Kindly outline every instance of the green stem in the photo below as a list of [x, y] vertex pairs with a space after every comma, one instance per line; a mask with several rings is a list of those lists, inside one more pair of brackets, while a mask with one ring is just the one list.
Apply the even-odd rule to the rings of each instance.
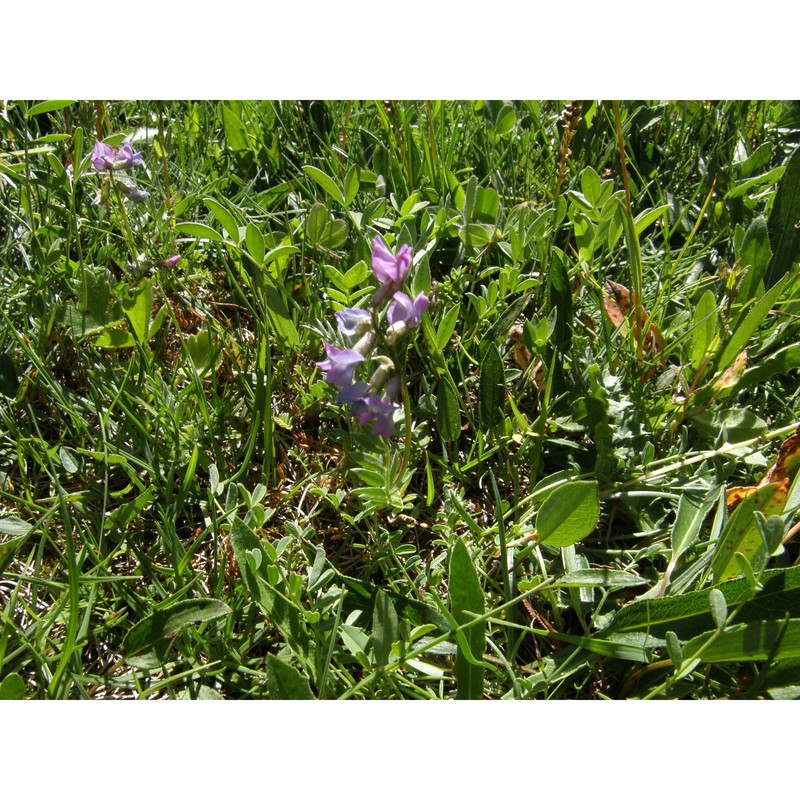
[[131, 256], [134, 266], [138, 266], [138, 254], [129, 218], [125, 208], [123, 198], [113, 178], [109, 175], [118, 203], [123, 222], [123, 234], [129, 246], [131, 252]]
[[412, 420], [411, 415], [411, 404], [409, 391], [407, 382], [405, 378], [406, 356], [407, 351], [403, 349], [402, 356], [398, 354], [397, 349], [393, 348], [392, 354], [395, 365], [400, 381], [400, 387], [402, 403], [404, 411], [405, 437], [403, 453], [400, 474], [402, 480], [410, 463], [412, 442], [411, 435]]
[[160, 146], [160, 157], [164, 180], [165, 203], [170, 221], [170, 225], [174, 224], [172, 209], [172, 201], [170, 188], [168, 167], [166, 151], [166, 142], [164, 133], [163, 114], [163, 101], [157, 101], [158, 113], [159, 142]]

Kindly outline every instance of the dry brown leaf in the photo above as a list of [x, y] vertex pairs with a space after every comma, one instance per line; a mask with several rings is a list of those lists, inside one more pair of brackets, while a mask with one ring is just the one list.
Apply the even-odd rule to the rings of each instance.
[[[609, 280], [604, 283], [603, 307], [612, 324], [619, 329], [622, 336], [628, 336], [628, 325], [627, 320], [631, 312], [632, 303], [636, 298], [632, 298], [630, 290], [622, 284]], [[664, 348], [664, 341], [660, 332], [655, 324], [648, 325], [649, 314], [642, 308], [641, 313], [641, 326], [647, 330], [641, 351], [652, 357], [658, 355]], [[655, 373], [655, 367], [642, 376], [642, 382], [649, 380]], [[637, 329], [634, 322], [634, 336], [641, 336], [641, 331]], [[665, 362], [661, 359], [660, 364], [662, 368], [666, 368]]]
[[784, 503], [791, 483], [800, 468], [800, 426], [797, 431], [784, 441], [774, 462], [757, 485], [746, 487], [732, 487], [726, 490], [726, 506], [730, 513], [738, 504], [764, 486], [771, 483], [783, 484], [776, 494], [781, 496]]

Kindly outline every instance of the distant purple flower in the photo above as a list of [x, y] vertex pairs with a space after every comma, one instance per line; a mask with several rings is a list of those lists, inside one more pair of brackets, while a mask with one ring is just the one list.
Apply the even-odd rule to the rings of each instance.
[[379, 237], [375, 237], [373, 244], [372, 265], [374, 275], [381, 285], [373, 297], [372, 302], [374, 306], [380, 306], [394, 293], [400, 289], [408, 274], [411, 262], [412, 252], [408, 245], [403, 245], [395, 257], [390, 253]]
[[334, 314], [339, 329], [344, 335], [351, 336], [359, 335], [366, 331], [371, 325], [371, 314], [365, 310], [356, 308], [347, 308]]
[[347, 387], [353, 382], [355, 368], [365, 360], [363, 355], [351, 349], [342, 350], [324, 342], [325, 351], [328, 358], [324, 361], [316, 362], [318, 367], [327, 373], [325, 377], [326, 382], [341, 389]]
[[181, 255], [174, 255], [161, 262], [161, 266], [169, 268], [176, 266], [181, 260]]
[[394, 435], [395, 429], [393, 418], [395, 412], [400, 409], [400, 405], [388, 401], [384, 398], [372, 396], [355, 402], [351, 408], [351, 413], [358, 418], [359, 422], [363, 424], [373, 423], [370, 430], [370, 434], [388, 437]]
[[94, 146], [91, 159], [94, 168], [98, 171], [104, 171], [113, 169], [115, 161], [115, 150], [110, 146], [101, 142], [96, 142]]
[[116, 163], [114, 167], [116, 169], [126, 168], [132, 166], [136, 166], [144, 163], [141, 154], [133, 152], [131, 143], [126, 141], [120, 148], [117, 153]]
[[387, 312], [387, 316], [390, 326], [403, 325], [405, 330], [416, 328], [420, 323], [422, 316], [429, 306], [429, 298], [421, 291], [413, 301], [404, 292], [396, 292], [392, 304]]

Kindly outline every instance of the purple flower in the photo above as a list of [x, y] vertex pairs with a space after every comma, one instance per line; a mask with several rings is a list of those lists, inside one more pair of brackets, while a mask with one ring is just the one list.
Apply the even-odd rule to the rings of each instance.
[[351, 336], [359, 335], [363, 333], [371, 327], [371, 315], [366, 310], [355, 308], [347, 308], [334, 314], [339, 329], [344, 335]]
[[101, 142], [96, 142], [94, 146], [91, 159], [94, 168], [98, 171], [104, 171], [113, 169], [115, 161], [115, 150], [110, 146]]
[[127, 142], [122, 145], [117, 153], [111, 146], [101, 142], [96, 142], [93, 149], [92, 156], [92, 164], [96, 171], [103, 171], [118, 170], [142, 164], [143, 160], [141, 154], [133, 152], [131, 144]]
[[395, 434], [395, 426], [393, 420], [394, 413], [401, 408], [398, 404], [388, 401], [384, 398], [375, 396], [355, 401], [351, 407], [352, 416], [357, 416], [361, 424], [373, 423], [370, 430], [370, 434], [389, 437]]
[[336, 398], [336, 402], [352, 404], [367, 397], [370, 387], [368, 383], [362, 382], [356, 382], [355, 384], [342, 388]]
[[140, 153], [133, 153], [131, 142], [127, 142], [122, 145], [117, 153], [117, 158], [114, 167], [116, 169], [120, 169], [139, 165], [143, 163], [143, 159]]
[[181, 255], [174, 255], [161, 262], [161, 266], [169, 268], [173, 267], [177, 265], [181, 259]]
[[372, 266], [374, 275], [381, 285], [374, 295], [372, 302], [374, 306], [381, 306], [387, 298], [400, 289], [408, 274], [411, 262], [412, 252], [408, 245], [403, 245], [395, 257], [390, 253], [379, 237], [375, 237], [373, 244]]
[[400, 378], [397, 376], [393, 376], [388, 382], [384, 394], [384, 399], [392, 402], [396, 399], [400, 384]]
[[325, 351], [328, 358], [324, 361], [316, 362], [318, 367], [327, 373], [325, 377], [326, 382], [341, 389], [347, 387], [353, 382], [355, 368], [365, 360], [363, 355], [351, 349], [342, 350], [324, 342]]
[[387, 312], [387, 316], [390, 327], [387, 338], [391, 342], [408, 330], [418, 327], [422, 316], [429, 306], [429, 298], [421, 291], [413, 301], [404, 292], [396, 292], [392, 304]]

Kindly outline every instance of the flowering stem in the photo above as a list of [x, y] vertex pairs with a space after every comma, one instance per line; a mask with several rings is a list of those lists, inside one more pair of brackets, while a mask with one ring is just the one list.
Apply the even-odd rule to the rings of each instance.
[[131, 251], [131, 257], [136, 264], [138, 254], [129, 218], [126, 211], [121, 193], [112, 178], [112, 187], [114, 190], [118, 206], [123, 222], [122, 228], [124, 236], [127, 241]]
[[412, 441], [411, 436], [411, 428], [412, 424], [411, 415], [411, 404], [409, 391], [407, 382], [405, 378], [406, 356], [406, 351], [404, 347], [401, 357], [394, 347], [395, 352], [393, 353], [395, 364], [399, 365], [398, 374], [400, 377], [400, 385], [401, 397], [404, 411], [405, 433], [404, 447], [400, 475], [402, 480], [408, 467], [410, 462]]
[[163, 120], [163, 103], [158, 101], [158, 120], [160, 152], [164, 179], [165, 199], [168, 214], [170, 218], [170, 225], [174, 225], [174, 220], [172, 216], [172, 204], [169, 179]]

